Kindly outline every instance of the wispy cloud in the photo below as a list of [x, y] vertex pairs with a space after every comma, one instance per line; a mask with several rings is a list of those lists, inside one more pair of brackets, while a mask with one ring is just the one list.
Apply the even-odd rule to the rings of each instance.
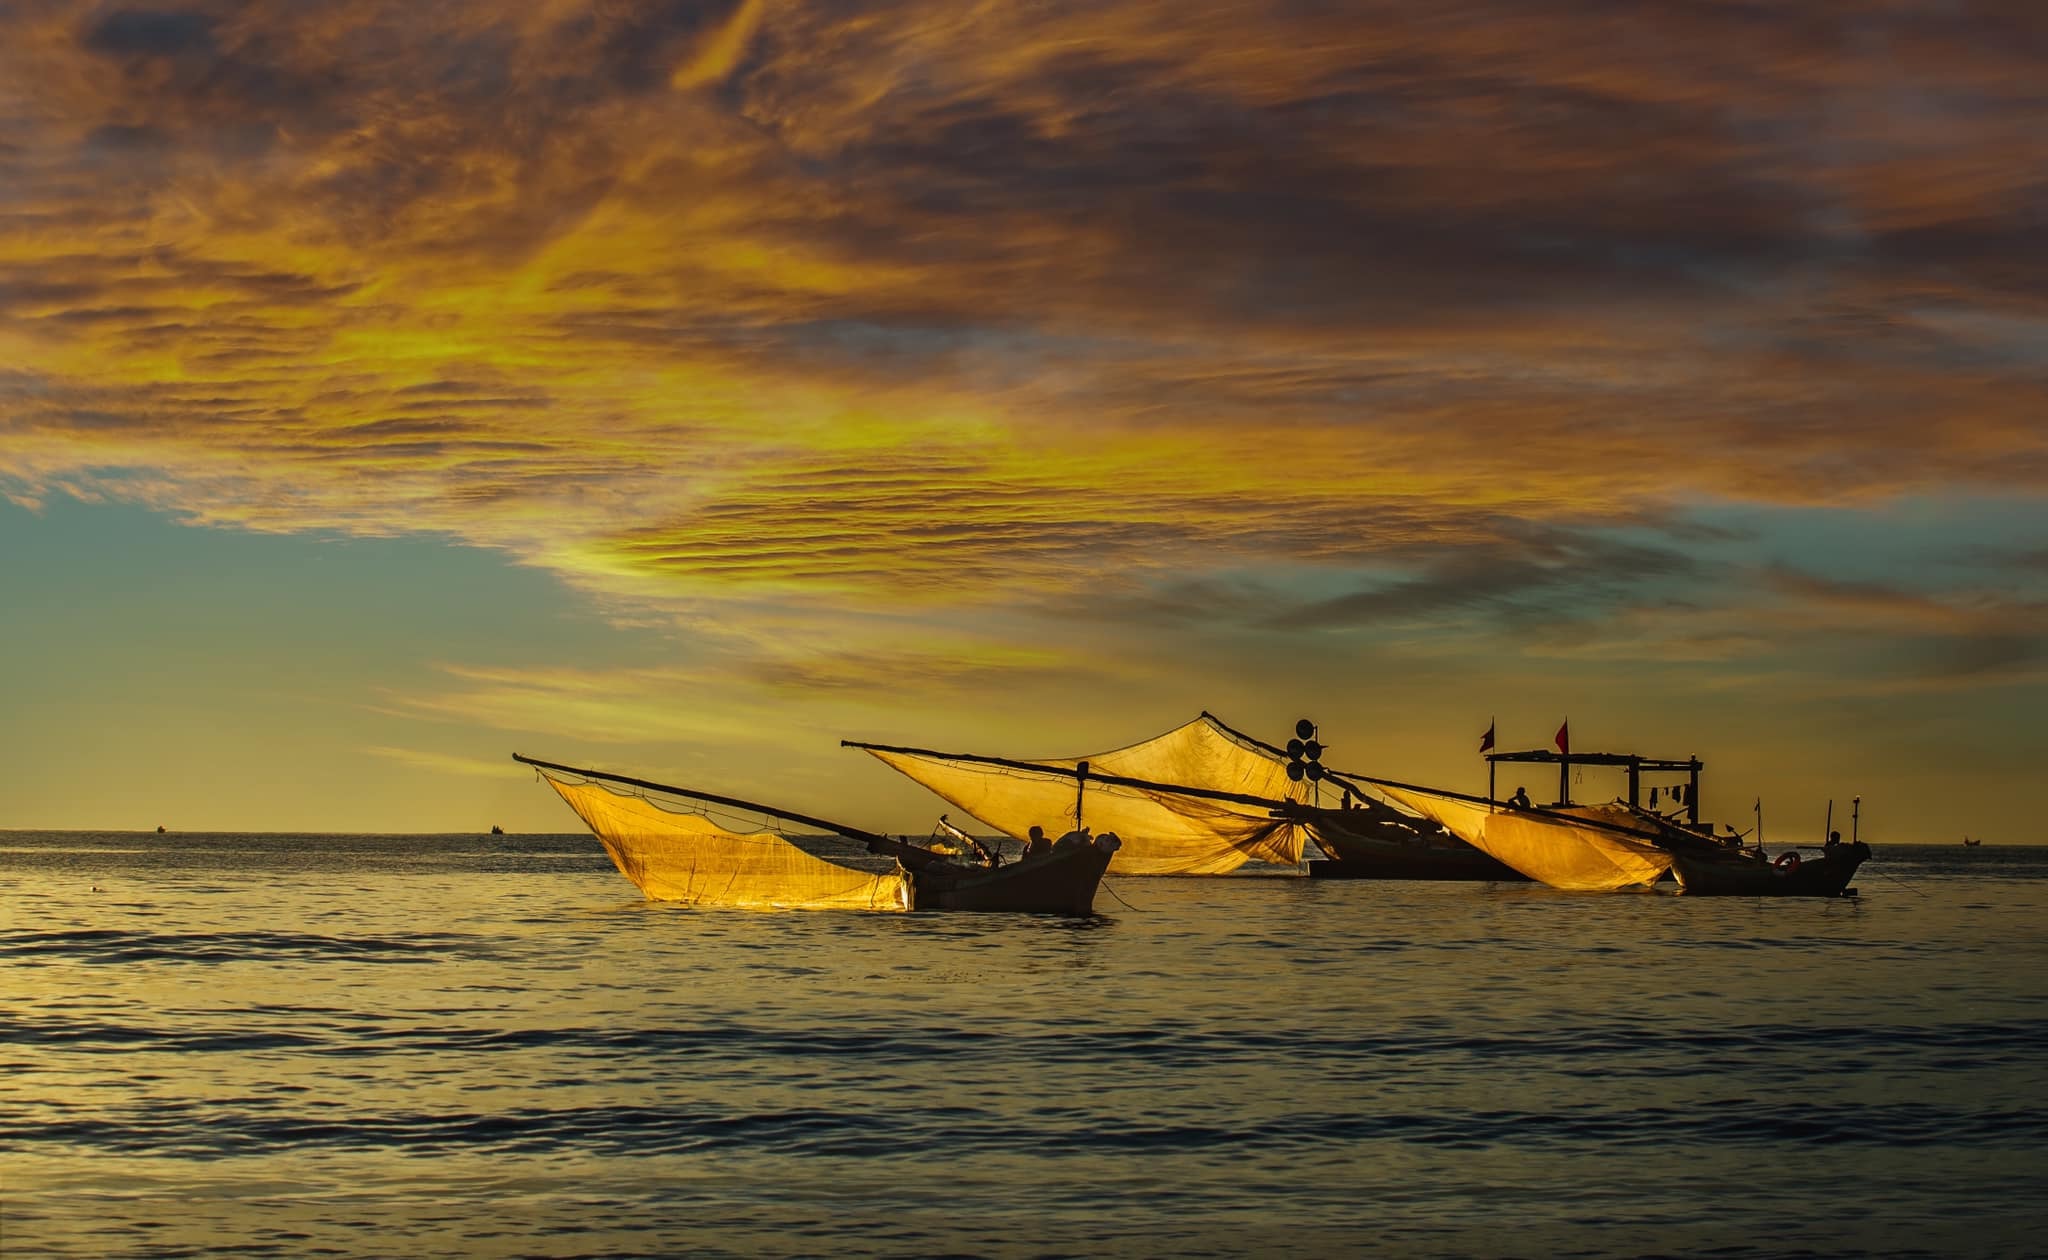
[[506, 777], [506, 762], [490, 761], [418, 749], [383, 746], [370, 746], [363, 750], [374, 756], [438, 774], [490, 779], [501, 781]]
[[[1820, 504], [2047, 486], [2048, 265], [2035, 245], [2048, 144], [2030, 8], [1871, 12], [1866, 5], [1668, 6], [1636, 15], [1577, 1], [1467, 6], [1421, 21], [1410, 6], [1184, 5], [948, 9], [886, 4], [431, 5], [364, 0], [295, 8], [77, 6], [30, 0], [0, 21], [0, 362], [0, 494], [32, 506], [54, 494], [124, 496], [202, 523], [271, 531], [432, 532], [553, 570], [624, 617], [694, 618], [707, 601], [744, 600], [875, 619], [838, 647], [739, 666], [759, 683], [859, 690], [893, 671], [889, 610], [942, 609], [957, 634], [979, 618], [1061, 607], [1184, 620], [1223, 608], [1234, 621], [1330, 631], [1465, 618], [1527, 631], [1578, 608], [1634, 618], [1642, 652], [1741, 653], [1756, 631], [1689, 634], [1655, 611], [1692, 560], [1684, 540], [1617, 543], [1617, 527], [1663, 528], [1673, 506], [1702, 498]], [[2031, 616], [1752, 575], [1750, 596], [2004, 650], [2037, 627]], [[593, 734], [622, 720], [695, 730], [676, 716], [475, 677], [462, 711], [511, 723], [552, 701]], [[991, 668], [993, 636], [953, 675]]]

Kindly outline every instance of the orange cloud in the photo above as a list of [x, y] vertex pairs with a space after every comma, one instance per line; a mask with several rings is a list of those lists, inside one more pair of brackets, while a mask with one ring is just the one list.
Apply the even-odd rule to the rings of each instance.
[[[1573, 5], [1501, 6], [1424, 21], [1393, 5], [1329, 17], [1290, 7], [1194, 5], [1164, 23], [1146, 6], [834, 10], [772, 4], [500, 7], [350, 1], [314, 11], [16, 5], [0, 23], [0, 363], [0, 493], [32, 505], [55, 493], [126, 496], [198, 522], [267, 531], [434, 532], [552, 569], [629, 617], [724, 598], [802, 599], [870, 613], [904, 605], [982, 612], [1080, 600], [1162, 601], [1223, 569], [1401, 570], [1440, 593], [1425, 556], [1570, 569], [1529, 542], [1544, 531], [1656, 522], [1695, 499], [1874, 503], [1905, 492], [2040, 492], [2048, 473], [2038, 416], [2048, 278], [2027, 243], [2043, 144], [2024, 46], [1957, 19], [1840, 9], [1831, 21], [1708, 7], [1639, 20]], [[1325, 600], [1339, 621], [1372, 602], [1355, 591]]]

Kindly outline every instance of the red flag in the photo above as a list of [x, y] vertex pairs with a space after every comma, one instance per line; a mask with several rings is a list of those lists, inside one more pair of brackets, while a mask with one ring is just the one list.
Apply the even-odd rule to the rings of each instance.
[[1568, 719], [1560, 727], [1555, 737], [1555, 742], [1560, 752], [1569, 755], [1569, 742]]
[[1479, 751], [1483, 754], [1495, 747], [1495, 725], [1491, 721], [1488, 730], [1484, 733], [1480, 742]]

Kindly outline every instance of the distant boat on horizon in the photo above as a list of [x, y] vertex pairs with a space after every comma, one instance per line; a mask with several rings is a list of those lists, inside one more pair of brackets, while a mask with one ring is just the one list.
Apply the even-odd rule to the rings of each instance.
[[164, 825], [159, 824], [156, 828], [156, 834], [166, 834], [166, 829]]
[[1981, 839], [1974, 839], [1966, 835], [1962, 841], [1963, 847], [1981, 847], [1982, 843]]
[[501, 835], [505, 834], [501, 826], [495, 824], [490, 827], [490, 834], [495, 835]]

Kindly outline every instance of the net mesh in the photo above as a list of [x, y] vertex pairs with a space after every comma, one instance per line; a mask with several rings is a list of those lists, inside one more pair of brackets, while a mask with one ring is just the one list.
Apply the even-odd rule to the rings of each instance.
[[[1504, 809], [1381, 786], [1380, 791], [1399, 804], [1438, 821], [1454, 834], [1520, 873], [1552, 887], [1578, 891], [1609, 891], [1653, 884], [1671, 869], [1671, 854], [1653, 844], [1599, 828], [1575, 825], [1567, 819]], [[1626, 808], [1575, 807], [1573, 813], [1612, 825], [1640, 826]]]
[[1454, 835], [1477, 847], [1487, 819], [1494, 811], [1486, 806], [1420, 792], [1412, 792], [1377, 784], [1373, 788], [1395, 804], [1440, 824]]
[[[941, 755], [869, 750], [874, 756], [994, 829], [1022, 841], [1034, 824], [1056, 837], [1080, 822], [1097, 833], [1113, 832], [1123, 841], [1108, 869], [1121, 875], [1209, 875], [1226, 873], [1252, 860], [1298, 865], [1307, 834], [1298, 825], [1272, 817], [1266, 808], [1088, 780], [1078, 794], [1075, 779], [974, 762]], [[1083, 758], [1050, 759], [1033, 763], [1066, 771], [1087, 760], [1090, 772], [1233, 792], [1277, 800], [1302, 798], [1302, 787], [1287, 778], [1285, 762], [1227, 732], [1205, 716], [1155, 738], [1128, 747]]]
[[651, 899], [692, 904], [767, 909], [840, 909], [906, 911], [911, 905], [909, 878], [903, 870], [875, 875], [844, 867], [809, 854], [784, 837], [768, 832], [745, 834], [728, 831], [703, 816], [664, 809], [641, 797], [617, 793], [595, 783], [574, 783], [543, 776], [596, 835], [619, 870]]

